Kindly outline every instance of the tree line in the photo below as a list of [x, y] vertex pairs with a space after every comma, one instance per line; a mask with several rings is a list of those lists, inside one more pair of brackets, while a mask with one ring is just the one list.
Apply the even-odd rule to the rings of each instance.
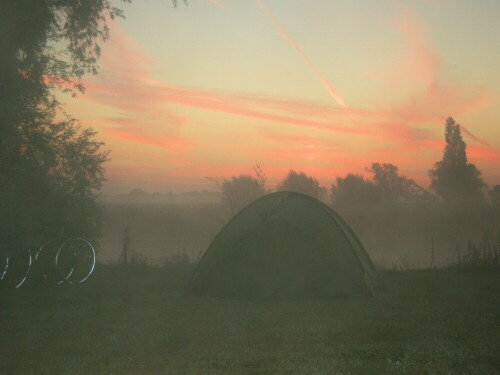
[[[362, 175], [350, 173], [343, 177], [336, 177], [336, 183], [331, 185], [329, 190], [321, 186], [317, 179], [300, 171], [290, 170], [286, 177], [276, 187], [276, 191], [293, 191], [303, 193], [324, 201], [342, 210], [357, 211], [378, 205], [388, 206], [398, 204], [419, 204], [440, 203], [449, 208], [465, 207], [488, 202], [500, 206], [500, 184], [488, 190], [479, 170], [474, 164], [468, 162], [465, 143], [461, 134], [460, 125], [450, 116], [445, 123], [445, 145], [442, 159], [434, 164], [433, 168], [428, 171], [431, 182], [428, 189], [421, 186], [413, 180], [401, 174], [397, 166], [390, 163], [373, 163], [365, 170], [371, 174], [371, 179], [363, 177]], [[266, 189], [266, 179], [261, 167], [258, 165], [254, 168], [255, 176], [244, 174], [227, 179], [217, 184], [223, 195], [223, 200], [233, 214], [257, 198], [272, 191]]]

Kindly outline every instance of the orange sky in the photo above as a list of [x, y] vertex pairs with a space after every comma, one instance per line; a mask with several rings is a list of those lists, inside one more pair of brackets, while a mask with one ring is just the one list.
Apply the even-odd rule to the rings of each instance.
[[161, 192], [206, 189], [215, 191], [215, 185], [205, 177], [221, 179], [244, 173], [249, 174], [256, 163], [261, 165], [272, 188], [291, 169], [301, 170], [317, 178], [327, 188], [338, 177], [350, 172], [365, 174], [364, 168], [375, 162], [395, 163], [404, 175], [415, 179], [425, 187], [429, 184], [427, 172], [442, 155], [444, 120], [451, 115], [462, 125], [469, 159], [479, 167], [488, 185], [500, 184], [499, 77], [497, 71], [500, 61], [497, 43], [500, 33], [496, 23], [500, 10], [497, 2], [438, 1], [322, 2], [247, 0], [239, 2], [194, 0], [175, 9], [166, 1], [135, 2], [131, 5], [117, 4], [124, 9], [127, 19], [111, 24], [111, 39], [103, 47], [99, 76], [86, 78], [86, 93], [74, 99], [64, 98], [70, 113], [99, 131], [99, 136], [112, 151], [107, 170], [106, 193], [123, 193], [135, 188]]

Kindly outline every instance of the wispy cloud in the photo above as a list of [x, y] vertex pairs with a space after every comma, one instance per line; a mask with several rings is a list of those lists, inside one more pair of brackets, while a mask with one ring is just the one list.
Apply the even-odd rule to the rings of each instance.
[[[402, 62], [408, 62], [401, 70], [393, 72], [395, 81], [406, 75], [419, 82], [423, 89], [404, 103], [390, 107], [371, 109], [348, 107], [313, 64], [308, 65], [313, 73], [325, 86], [335, 100], [335, 105], [296, 99], [176, 86], [154, 79], [154, 61], [141, 51], [136, 42], [125, 34], [115, 25], [112, 30], [112, 37], [103, 54], [101, 74], [87, 82], [87, 93], [82, 99], [113, 108], [119, 115], [95, 118], [95, 122], [107, 137], [163, 150], [178, 162], [179, 167], [190, 167], [191, 175], [202, 178], [204, 171], [216, 168], [197, 160], [198, 166], [193, 167], [188, 158], [177, 159], [190, 151], [196, 141], [182, 135], [182, 127], [191, 121], [188, 115], [180, 115], [177, 109], [181, 106], [228, 114], [255, 120], [254, 126], [260, 139], [268, 143], [243, 151], [266, 160], [276, 161], [276, 165], [265, 166], [269, 173], [284, 172], [294, 165], [284, 166], [287, 161], [304, 166], [326, 178], [327, 174], [357, 171], [378, 156], [397, 163], [409, 152], [416, 154], [419, 150], [442, 148], [442, 136], [428, 126], [434, 124], [441, 126], [449, 115], [458, 116], [472, 112], [490, 104], [494, 98], [490, 93], [458, 84], [442, 78], [442, 68], [439, 57], [427, 42], [428, 30], [416, 13], [407, 7], [399, 7], [399, 15], [391, 26], [398, 30], [406, 48], [402, 53]], [[499, 160], [500, 152], [463, 127], [463, 134], [475, 143], [470, 149], [470, 156], [492, 161]], [[310, 61], [261, 0], [256, 0], [277, 31], [306, 63]], [[361, 152], [352, 145], [371, 139], [384, 144], [390, 152], [366, 148]], [[217, 173], [234, 172], [243, 167], [241, 163], [228, 161], [226, 166], [217, 165]], [[303, 129], [308, 135], [290, 134], [289, 129]], [[337, 135], [342, 135], [342, 141], [331, 141]], [[269, 124], [282, 126], [271, 129]]]
[[434, 122], [440, 125], [447, 116], [460, 116], [475, 111], [492, 103], [494, 96], [490, 93], [478, 88], [472, 88], [459, 83], [446, 76], [446, 73], [439, 57], [428, 41], [429, 30], [427, 26], [413, 9], [400, 3], [394, 3], [399, 15], [390, 23], [401, 35], [402, 43], [406, 48], [400, 57], [398, 69], [392, 69], [390, 76], [383, 76], [387, 80], [392, 80], [396, 88], [403, 82], [409, 83], [418, 88], [421, 94], [411, 97], [406, 103], [387, 110], [394, 114], [394, 118], [408, 124], [417, 124]]
[[178, 153], [183, 153], [187, 151], [191, 145], [191, 141], [181, 137], [158, 134], [146, 131], [142, 127], [126, 126], [121, 127], [107, 127], [102, 130], [103, 134], [119, 139], [150, 146], [158, 147], [170, 151]]
[[477, 144], [487, 148], [491, 148], [492, 147], [490, 144], [479, 138], [472, 133], [466, 128], [462, 125], [460, 125], [461, 132], [463, 133], [470, 139]]
[[264, 14], [270, 21], [278, 34], [289, 45], [290, 45], [312, 73], [321, 83], [329, 94], [340, 107], [347, 108], [347, 106], [344, 101], [326, 78], [307, 56], [294, 39], [289, 35], [281, 24], [271, 11], [265, 4], [263, 0], [256, 0], [256, 2]]
[[469, 90], [453, 84], [443, 85], [437, 83], [437, 77], [439, 64], [437, 56], [425, 43], [425, 28], [418, 19], [415, 13], [404, 7], [401, 16], [394, 24], [403, 30], [402, 34], [416, 62], [414, 73], [428, 81], [428, 86], [422, 94], [397, 107], [373, 110], [358, 108], [341, 108], [330, 105], [291, 99], [268, 97], [173, 86], [153, 79], [151, 73], [144, 68], [154, 65], [149, 57], [138, 51], [136, 44], [117, 27], [113, 28], [114, 44], [109, 54], [103, 56], [103, 73], [98, 79], [87, 84], [89, 93], [85, 98], [101, 104], [106, 104], [121, 110], [155, 117], [156, 122], [162, 122], [163, 128], [175, 128], [180, 126], [187, 120], [169, 108], [171, 104], [175, 104], [225, 113], [254, 119], [327, 131], [369, 137], [404, 140], [407, 144], [432, 135], [418, 129], [419, 124], [433, 122], [441, 123], [450, 113], [460, 115], [474, 110], [488, 104], [492, 98], [486, 93]]

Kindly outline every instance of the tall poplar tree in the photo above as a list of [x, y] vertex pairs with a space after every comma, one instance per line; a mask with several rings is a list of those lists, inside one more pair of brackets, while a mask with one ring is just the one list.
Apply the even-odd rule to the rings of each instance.
[[481, 177], [481, 173], [475, 165], [468, 162], [466, 152], [466, 144], [461, 137], [460, 125], [455, 122], [453, 118], [449, 117], [446, 121], [445, 126], [445, 139], [446, 143], [443, 154], [442, 160], [435, 163], [434, 168], [429, 171], [429, 175], [431, 179], [431, 188], [445, 203], [462, 204], [475, 203], [483, 201], [484, 197], [483, 188], [486, 186]]

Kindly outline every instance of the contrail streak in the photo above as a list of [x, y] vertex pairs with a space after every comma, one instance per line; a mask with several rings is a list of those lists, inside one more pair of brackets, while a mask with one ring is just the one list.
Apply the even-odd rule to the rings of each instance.
[[462, 125], [460, 125], [460, 129], [461, 129], [463, 133], [473, 140], [480, 144], [484, 146], [490, 147], [490, 145], [485, 141], [476, 136], [466, 128]]
[[343, 100], [334, 89], [328, 81], [321, 73], [317, 67], [310, 61], [296, 42], [284, 29], [282, 25], [279, 22], [274, 16], [268, 7], [264, 4], [263, 0], [256, 0], [257, 4], [265, 15], [271, 22], [278, 34], [291, 46], [306, 65], [310, 70], [322, 84], [326, 90], [338, 105], [344, 108], [347, 108], [347, 106]]

